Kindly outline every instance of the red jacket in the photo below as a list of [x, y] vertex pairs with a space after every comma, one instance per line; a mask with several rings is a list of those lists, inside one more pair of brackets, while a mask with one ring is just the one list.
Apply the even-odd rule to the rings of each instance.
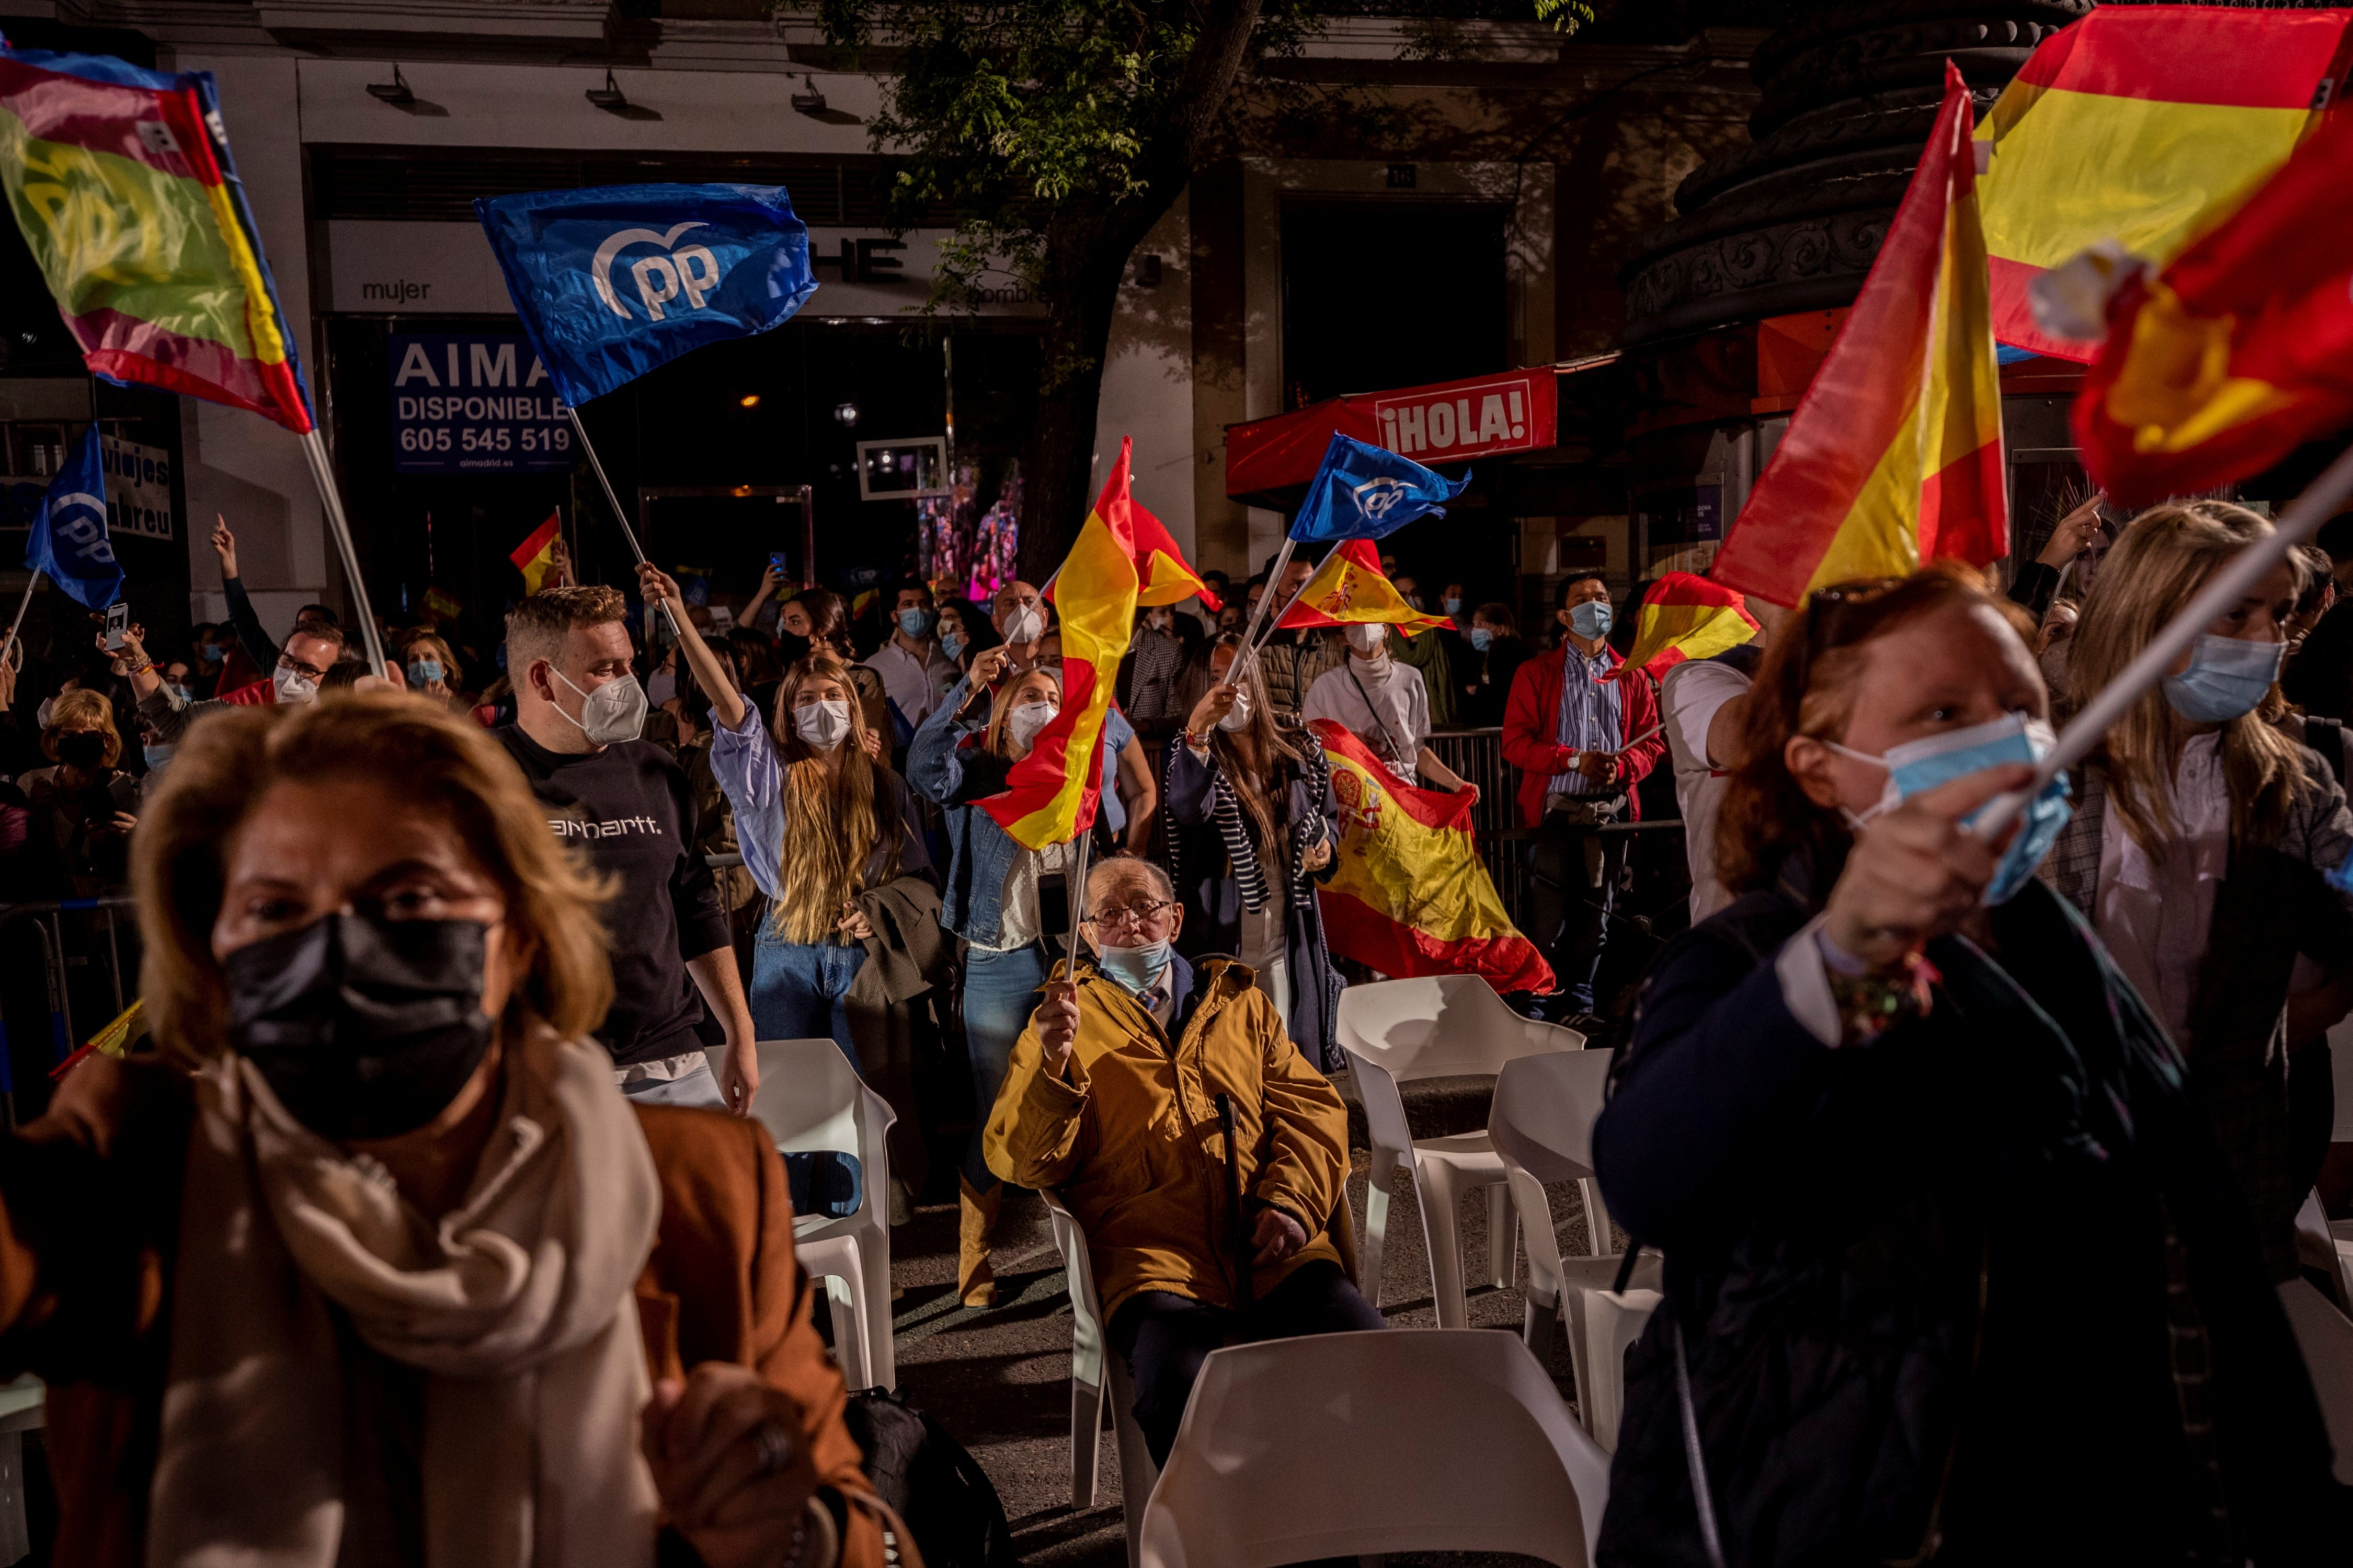
[[274, 679], [266, 679], [227, 691], [217, 700], [232, 705], [276, 705], [276, 689]]
[[[1501, 749], [1504, 759], [1522, 772], [1517, 797], [1523, 825], [1531, 827], [1541, 825], [1550, 777], [1567, 771], [1570, 749], [1557, 743], [1566, 648], [1557, 647], [1521, 665], [1514, 675], [1502, 727]], [[1653, 730], [1660, 723], [1656, 688], [1650, 677], [1635, 670], [1620, 679], [1621, 742]], [[1621, 781], [1627, 787], [1630, 816], [1639, 819], [1641, 807], [1632, 787], [1651, 772], [1666, 748], [1662, 733], [1621, 749]], [[1611, 668], [1622, 662], [1613, 649], [1608, 651]]]

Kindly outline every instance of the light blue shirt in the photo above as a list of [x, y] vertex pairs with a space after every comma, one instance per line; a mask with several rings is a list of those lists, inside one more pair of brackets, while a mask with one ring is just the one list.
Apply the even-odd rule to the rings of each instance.
[[[1623, 735], [1620, 683], [1599, 679], [1619, 662], [1613, 651], [1605, 644], [1589, 658], [1573, 645], [1565, 645], [1561, 701], [1556, 740], [1558, 744], [1578, 751], [1617, 752], [1621, 746]], [[1547, 785], [1547, 794], [1577, 795], [1614, 794], [1620, 786], [1604, 784], [1576, 771], [1552, 776]]]
[[[780, 896], [780, 854], [786, 824], [784, 770], [765, 721], [747, 700], [742, 728], [730, 730], [712, 712], [712, 770], [734, 813], [737, 837], [745, 868], [761, 891], [772, 899]], [[877, 763], [876, 811], [899, 811], [908, 822], [896, 868], [900, 874], [928, 871], [931, 864], [921, 826], [915, 819], [906, 784], [886, 767]], [[871, 859], [866, 871], [869, 886], [891, 870]]]

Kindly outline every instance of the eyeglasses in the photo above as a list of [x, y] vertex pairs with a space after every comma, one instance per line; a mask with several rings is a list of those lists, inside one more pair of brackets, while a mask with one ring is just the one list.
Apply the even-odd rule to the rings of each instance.
[[1085, 917], [1082, 923], [1097, 926], [1107, 931], [1117, 931], [1132, 927], [1139, 928], [1154, 921], [1162, 911], [1177, 907], [1175, 900], [1155, 900], [1136, 906], [1101, 910]]
[[322, 680], [326, 671], [299, 661], [289, 655], [281, 654], [278, 667], [288, 671], [306, 678], [314, 681]]

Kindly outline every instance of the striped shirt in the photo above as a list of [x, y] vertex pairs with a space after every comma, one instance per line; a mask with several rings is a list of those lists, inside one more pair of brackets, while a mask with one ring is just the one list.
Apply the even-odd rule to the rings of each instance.
[[[1624, 741], [1620, 683], [1599, 679], [1619, 663], [1616, 654], [1605, 644], [1589, 658], [1571, 643], [1564, 646], [1562, 696], [1556, 728], [1556, 743], [1581, 752], [1616, 752]], [[1622, 785], [1608, 784], [1575, 771], [1554, 775], [1547, 785], [1547, 794], [1575, 795], [1603, 795], [1619, 793]]]

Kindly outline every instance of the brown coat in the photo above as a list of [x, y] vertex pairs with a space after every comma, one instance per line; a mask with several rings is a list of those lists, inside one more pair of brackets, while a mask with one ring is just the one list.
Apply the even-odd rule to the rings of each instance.
[[[37, 1373], [48, 1384], [47, 1447], [61, 1513], [54, 1562], [61, 1568], [142, 1568], [169, 1338], [170, 1267], [177, 1236], [181, 1171], [195, 1105], [186, 1079], [159, 1063], [121, 1064], [101, 1057], [86, 1060], [51, 1113], [0, 1143], [0, 1373]], [[744, 1363], [794, 1397], [807, 1415], [804, 1435], [823, 1480], [852, 1502], [841, 1561], [846, 1568], [881, 1568], [885, 1511], [875, 1502], [842, 1418], [846, 1386], [814, 1328], [812, 1284], [795, 1261], [790, 1205], [782, 1161], [759, 1125], [710, 1110], [637, 1107], [660, 1179], [663, 1206], [655, 1248], [635, 1290], [652, 1375], [674, 1378], [706, 1360]], [[913, 1561], [901, 1531], [900, 1561]]]

